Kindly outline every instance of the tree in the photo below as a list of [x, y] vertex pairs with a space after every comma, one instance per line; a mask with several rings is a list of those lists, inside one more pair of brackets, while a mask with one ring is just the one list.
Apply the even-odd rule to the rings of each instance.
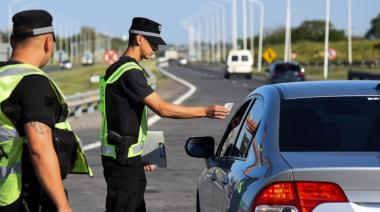
[[[296, 42], [299, 41], [303, 40], [318, 41], [324, 41], [325, 37], [325, 21], [321, 20], [306, 20], [298, 27], [293, 30], [292, 35], [292, 41]], [[344, 40], [345, 38], [344, 31], [335, 29], [333, 25], [329, 22], [329, 30], [330, 28], [329, 36], [329, 40], [331, 41], [335, 41]]]
[[371, 27], [367, 32], [365, 35], [366, 38], [371, 39], [375, 39], [380, 38], [380, 14], [378, 14], [375, 18], [371, 20]]

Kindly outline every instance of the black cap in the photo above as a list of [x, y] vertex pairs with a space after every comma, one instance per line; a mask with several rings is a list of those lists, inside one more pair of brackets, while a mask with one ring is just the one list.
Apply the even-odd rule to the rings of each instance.
[[52, 17], [47, 11], [43, 10], [26, 10], [28, 11], [23, 11], [16, 14], [12, 17], [13, 24], [13, 28], [12, 35], [16, 38], [24, 38], [36, 36], [51, 33], [53, 33], [53, 29], [52, 22], [53, 18]]
[[166, 45], [165, 41], [162, 39], [160, 35], [161, 31], [161, 25], [158, 23], [149, 19], [141, 17], [137, 17], [133, 18], [132, 24], [129, 31], [130, 34], [138, 34], [142, 35], [150, 42], [157, 45]]

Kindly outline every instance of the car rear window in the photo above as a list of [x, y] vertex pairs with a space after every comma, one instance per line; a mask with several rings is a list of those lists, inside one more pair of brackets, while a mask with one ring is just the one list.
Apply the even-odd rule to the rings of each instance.
[[286, 100], [281, 104], [280, 133], [280, 151], [336, 151], [340, 152], [351, 151], [380, 151], [380, 96], [369, 96], [367, 97], [343, 97], [325, 98], [327, 97]]
[[234, 61], [238, 61], [238, 56], [235, 55], [234, 57], [233, 55], [231, 60]]
[[298, 72], [301, 70], [300, 66], [293, 64], [277, 64], [275, 67], [275, 71], [278, 72], [283, 72], [287, 71]]
[[244, 55], [242, 57], [242, 61], [248, 61], [248, 56]]

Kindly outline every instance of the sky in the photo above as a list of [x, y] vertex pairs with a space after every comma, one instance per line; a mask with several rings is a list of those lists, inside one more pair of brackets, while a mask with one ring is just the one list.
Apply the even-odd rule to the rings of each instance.
[[[81, 26], [89, 26], [94, 27], [97, 31], [109, 34], [115, 37], [122, 37], [127, 35], [133, 17], [137, 16], [149, 18], [158, 22], [162, 25], [162, 36], [167, 43], [176, 44], [186, 44], [188, 40], [188, 34], [182, 24], [185, 20], [190, 20], [203, 11], [206, 6], [211, 2], [216, 2], [226, 6], [227, 19], [231, 20], [231, 0], [125, 0], [64, 0], [60, 1], [54, 0], [1, 0], [0, 15], [0, 29], [5, 30], [9, 25], [10, 17], [17, 12], [28, 9], [44, 9], [49, 11], [53, 15], [54, 21], [53, 23], [56, 34], [64, 36], [78, 32]], [[380, 13], [380, 0], [352, 0], [352, 30], [354, 35], [362, 36], [370, 27], [370, 21]], [[325, 19], [326, 0], [291, 0], [291, 24], [293, 27], [297, 26], [305, 20]], [[266, 31], [286, 25], [286, 0], [260, 0], [264, 5], [265, 14], [264, 17], [264, 30]], [[331, 0], [331, 21], [337, 29], [346, 30], [348, 25], [347, 16], [348, 0]], [[238, 35], [242, 38], [242, 20], [241, 15], [242, 0], [238, 0]], [[254, 14], [254, 31], [256, 35], [259, 30], [259, 17], [260, 11], [255, 3]], [[228, 20], [227, 24], [227, 39], [231, 39], [231, 24]], [[250, 5], [249, 0], [247, 5]]]

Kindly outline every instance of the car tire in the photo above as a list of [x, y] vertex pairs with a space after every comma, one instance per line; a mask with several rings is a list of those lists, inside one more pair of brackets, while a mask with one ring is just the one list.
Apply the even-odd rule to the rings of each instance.
[[199, 198], [199, 194], [197, 190], [196, 203], [196, 212], [200, 212]]
[[230, 79], [230, 77], [231, 77], [229, 73], [228, 72], [224, 74], [224, 78], [226, 79]]
[[252, 77], [252, 75], [251, 74], [247, 74], [246, 77], [246, 79], [251, 79]]

